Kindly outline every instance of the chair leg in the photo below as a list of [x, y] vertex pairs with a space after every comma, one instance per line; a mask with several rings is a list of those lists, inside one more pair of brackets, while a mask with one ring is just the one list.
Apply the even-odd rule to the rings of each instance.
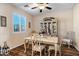
[[32, 51], [32, 57], [33, 55], [33, 49]]
[[70, 48], [70, 42], [68, 42], [68, 48]]
[[41, 50], [40, 52], [40, 57], [41, 55]]
[[29, 44], [27, 42], [27, 46], [29, 49]]
[[59, 47], [59, 54], [61, 57], [61, 49]]
[[50, 50], [48, 50], [48, 56], [50, 56]]

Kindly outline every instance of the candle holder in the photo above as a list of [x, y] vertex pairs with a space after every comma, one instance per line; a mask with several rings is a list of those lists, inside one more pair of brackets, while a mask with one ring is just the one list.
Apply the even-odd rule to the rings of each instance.
[[1, 45], [0, 47], [0, 56], [1, 54]]
[[4, 46], [2, 48], [0, 45], [0, 55], [3, 56], [8, 56], [10, 51], [9, 52], [10, 49], [8, 45], [7, 46], [7, 42], [4, 42]]

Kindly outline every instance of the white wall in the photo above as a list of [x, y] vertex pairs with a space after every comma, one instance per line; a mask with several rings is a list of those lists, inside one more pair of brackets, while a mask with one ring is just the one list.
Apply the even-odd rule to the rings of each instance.
[[79, 4], [76, 4], [73, 9], [73, 29], [75, 33], [75, 44], [76, 42], [75, 46], [79, 51]]
[[58, 11], [53, 11], [49, 13], [42, 14], [34, 17], [33, 20], [33, 30], [37, 31], [38, 32], [39, 32], [40, 26], [40, 20], [41, 20], [46, 17], [55, 17], [58, 21], [59, 25], [58, 23], [58, 31], [60, 36], [65, 36], [66, 33], [70, 31], [72, 31], [73, 27], [72, 13], [72, 9], [68, 9], [70, 10], [58, 10], [60, 11], [56, 10]]
[[[24, 37], [30, 34], [31, 29], [28, 28], [28, 22], [32, 20], [32, 16], [24, 11], [24, 10], [18, 8], [12, 5], [6, 4], [0, 4], [0, 15], [2, 16], [6, 16], [7, 18], [7, 27], [0, 27], [0, 45], [3, 45], [3, 42], [7, 40], [9, 46], [12, 48], [16, 47], [24, 43], [23, 40], [24, 42]], [[14, 12], [18, 13], [25, 16], [26, 16], [27, 20], [27, 30], [26, 31], [28, 32], [22, 33], [13, 33], [13, 29], [12, 20], [12, 13]]]

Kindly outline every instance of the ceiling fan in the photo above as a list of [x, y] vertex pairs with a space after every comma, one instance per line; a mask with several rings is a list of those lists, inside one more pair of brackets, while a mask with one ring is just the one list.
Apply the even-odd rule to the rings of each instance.
[[26, 5], [23, 6], [26, 7], [31, 7], [31, 9], [34, 9], [39, 8], [40, 10], [41, 13], [42, 11], [42, 10], [46, 8], [46, 9], [51, 10], [53, 8], [49, 7], [49, 4], [48, 6], [49, 3], [29, 3]]

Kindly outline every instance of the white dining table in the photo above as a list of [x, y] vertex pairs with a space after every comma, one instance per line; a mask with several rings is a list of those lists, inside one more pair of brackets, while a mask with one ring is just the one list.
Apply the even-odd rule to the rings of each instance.
[[52, 37], [48, 36], [42, 37], [37, 37], [37, 39], [33, 39], [36, 37], [32, 36], [29, 36], [24, 38], [25, 39], [24, 42], [24, 47], [25, 51], [23, 52], [26, 52], [26, 40], [32, 41], [35, 40], [39, 41], [41, 43], [54, 45], [55, 47], [55, 57], [57, 54], [57, 47], [58, 43], [57, 45], [58, 41], [58, 37]]

